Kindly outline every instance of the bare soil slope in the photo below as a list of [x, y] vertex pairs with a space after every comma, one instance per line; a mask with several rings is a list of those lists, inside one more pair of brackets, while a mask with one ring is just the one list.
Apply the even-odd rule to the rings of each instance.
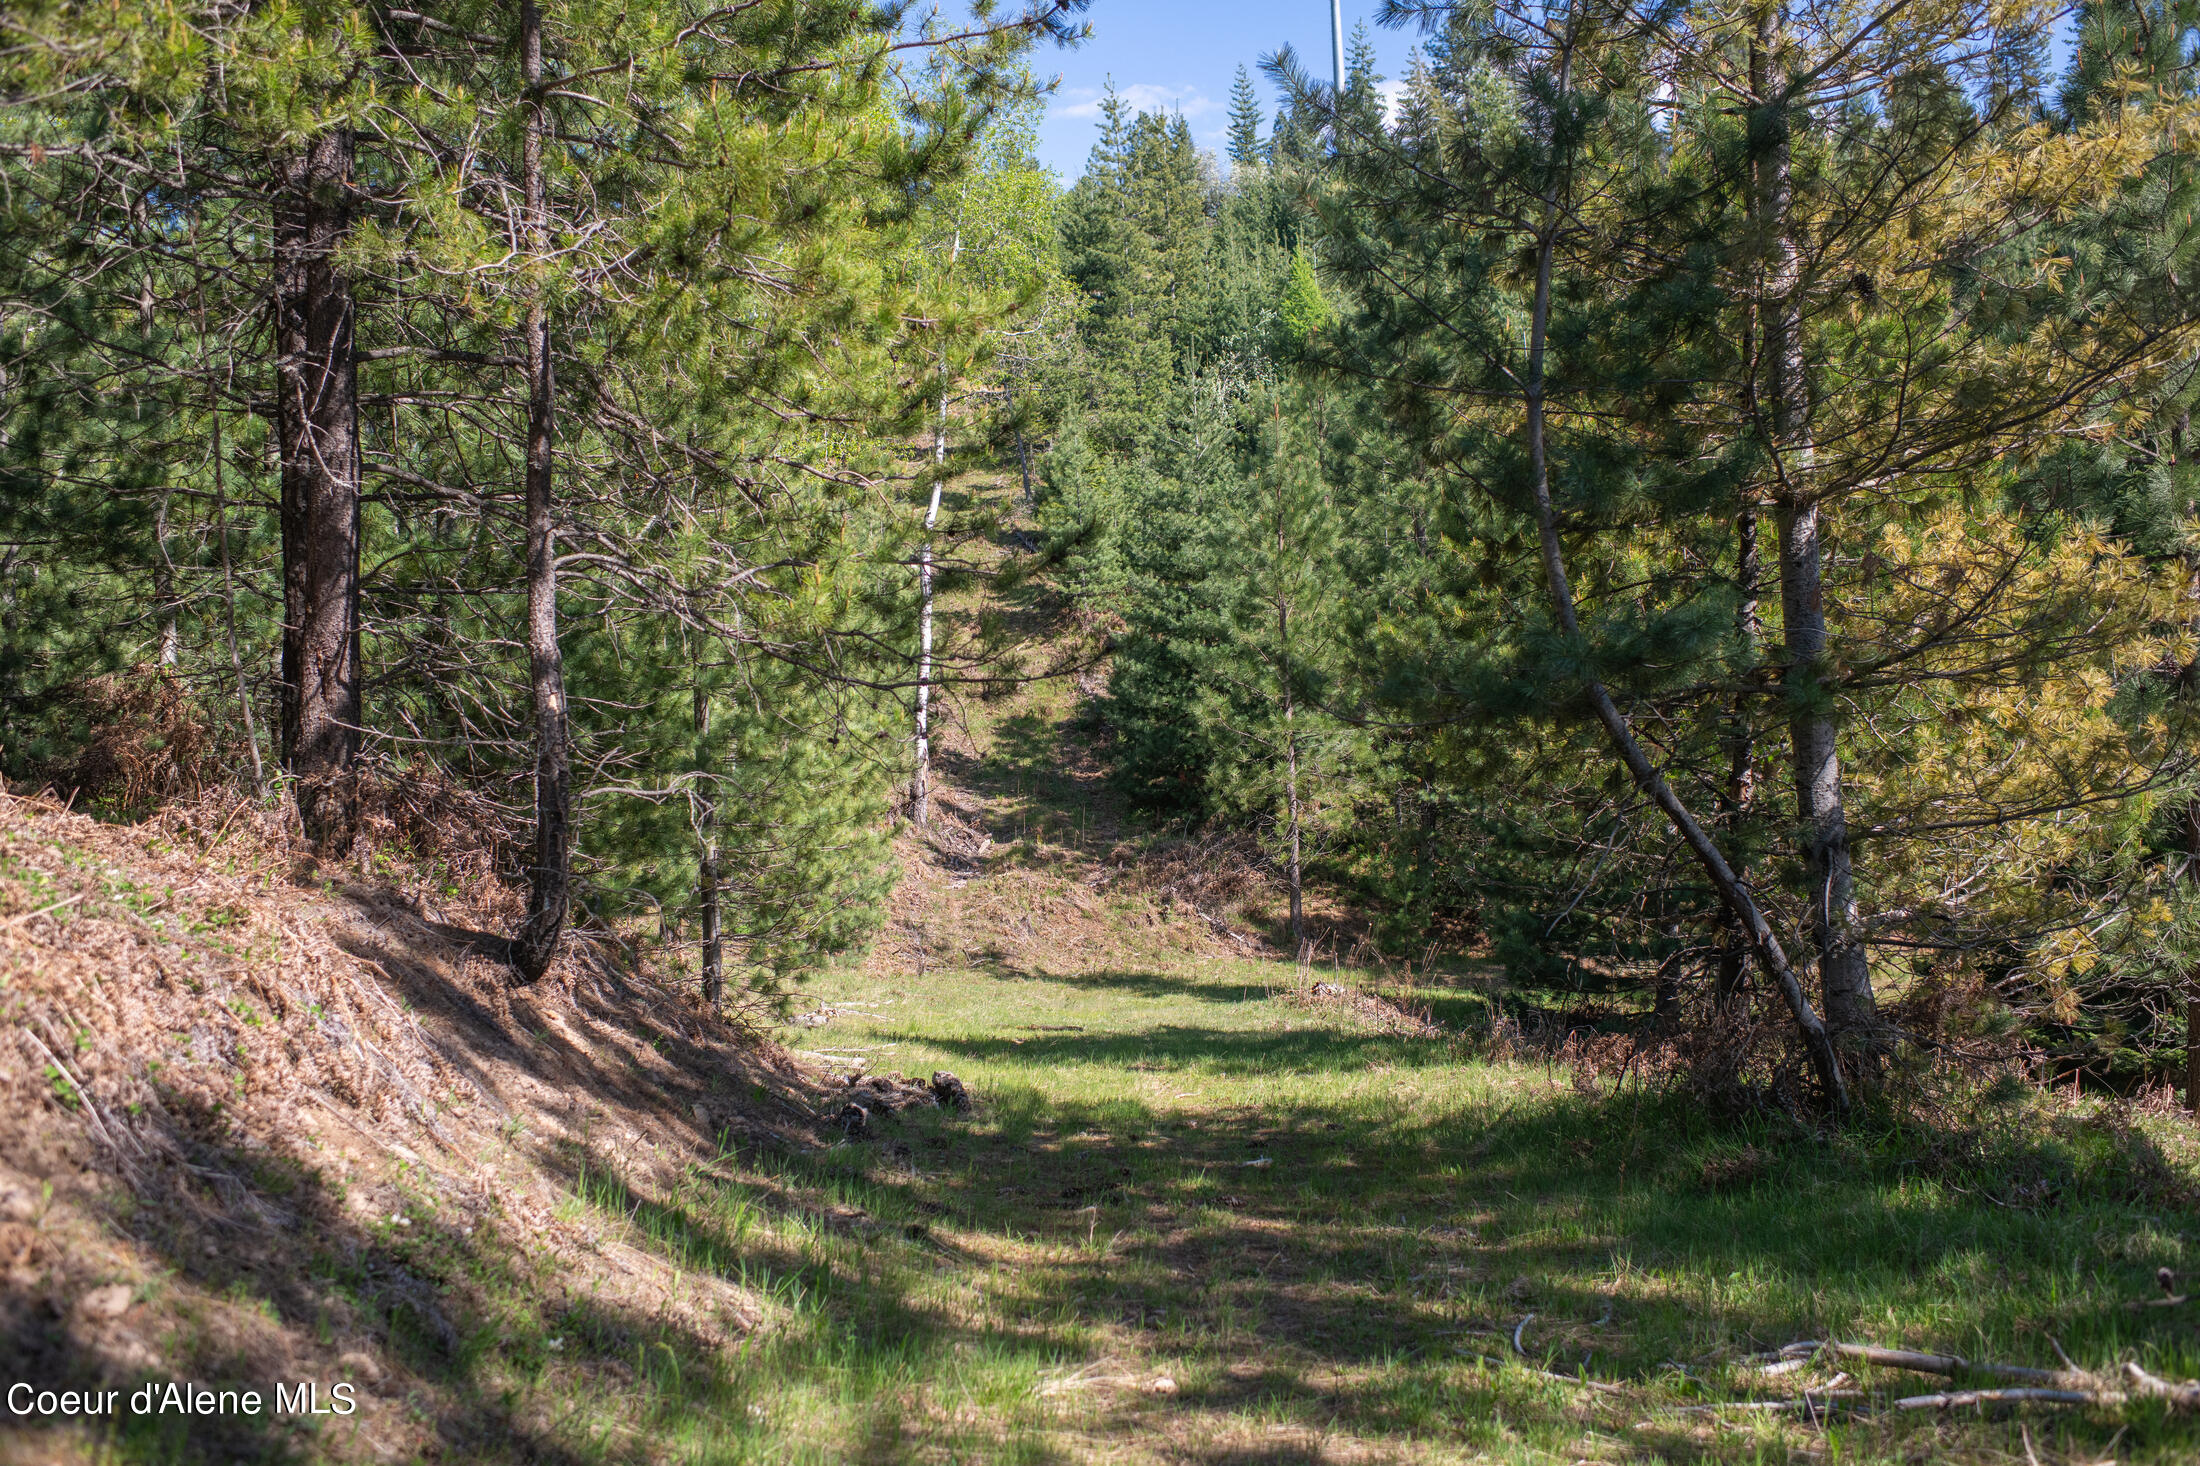
[[[695, 1348], [719, 1347], [767, 1322], [769, 1304], [708, 1273], [682, 1275], [590, 1226], [586, 1210], [562, 1205], [591, 1164], [639, 1189], [739, 1152], [815, 1149], [828, 1128], [826, 1095], [784, 1051], [653, 984], [610, 946], [583, 938], [542, 985], [512, 989], [496, 936], [508, 892], [447, 886], [444, 900], [293, 855], [274, 812], [233, 806], [173, 810], [140, 827], [105, 826], [42, 800], [0, 796], [0, 1180], [0, 1383], [125, 1391], [119, 1418], [0, 1414], [0, 1461], [73, 1460], [119, 1448], [124, 1459], [559, 1459], [537, 1406], [496, 1390], [498, 1361], [539, 1348], [555, 1368], [612, 1374], [631, 1366], [633, 1340], [673, 1333]], [[204, 1417], [129, 1412], [128, 1390], [154, 1378], [261, 1391], [261, 1410]], [[277, 1414], [274, 1385], [355, 1386], [354, 1413]], [[788, 1208], [831, 1205], [790, 1194]]]

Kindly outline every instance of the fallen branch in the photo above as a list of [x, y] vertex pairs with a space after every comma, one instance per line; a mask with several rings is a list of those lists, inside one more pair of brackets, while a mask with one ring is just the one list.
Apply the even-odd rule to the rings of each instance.
[[1901, 1398], [1892, 1402], [1895, 1409], [1943, 1409], [2011, 1403], [2039, 1403], [2069, 1405], [2102, 1405], [2123, 1403], [2126, 1397], [2121, 1391], [2032, 1388], [2015, 1388], [1954, 1391]]
[[66, 1066], [55, 1053], [28, 1028], [18, 1030], [67, 1084], [92, 1120], [93, 1128], [125, 1169], [129, 1170], [130, 1155], [117, 1140], [89, 1090]]
[[86, 898], [79, 894], [18, 915], [0, 923], [0, 930], [9, 930], [40, 915], [46, 915], [82, 902]]
[[2121, 1405], [2134, 1397], [2159, 1398], [2178, 1410], [2200, 1410], [2200, 1381], [2172, 1381], [2155, 1376], [2133, 1361], [2122, 1368], [2130, 1390], [2113, 1387], [2103, 1378], [2077, 1368], [2057, 1343], [2056, 1352], [2065, 1368], [2046, 1370], [1938, 1354], [1829, 1341], [1800, 1341], [1780, 1349], [1781, 1363], [1765, 1367], [1768, 1374], [1825, 1355], [1953, 1378], [1968, 1375], [2024, 1382], [2012, 1387], [1950, 1391], [1901, 1398], [1892, 1403], [1895, 1409], [1944, 1409], [1993, 1404]]
[[1680, 1414], [1713, 1413], [1726, 1411], [1773, 1412], [1800, 1409], [1817, 1410], [1844, 1402], [1863, 1399], [1865, 1391], [1851, 1389], [1806, 1391], [1803, 1395], [1789, 1399], [1762, 1401], [1738, 1401], [1678, 1407], [1671, 1413]]
[[2134, 1361], [2125, 1365], [2125, 1374], [2138, 1394], [2149, 1397], [2164, 1399], [2177, 1409], [2189, 1409], [2200, 1408], [2200, 1382], [2181, 1382], [2165, 1380], [2150, 1374]]
[[1802, 1341], [1785, 1346], [1779, 1352], [1784, 1361], [1804, 1362], [1822, 1355], [1952, 1378], [1972, 1375], [2026, 1382], [2033, 1385], [2082, 1392], [2097, 1389], [2097, 1380], [2076, 1370], [2045, 1370], [1929, 1353], [1831, 1341]]

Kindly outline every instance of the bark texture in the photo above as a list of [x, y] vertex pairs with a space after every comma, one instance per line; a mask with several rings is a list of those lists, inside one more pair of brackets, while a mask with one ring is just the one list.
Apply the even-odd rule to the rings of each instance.
[[[915, 765], [911, 790], [913, 818], [919, 830], [929, 827], [929, 722], [934, 631], [934, 552], [931, 538], [941, 506], [944, 479], [935, 477], [923, 525], [925, 536], [919, 552], [920, 650], [915, 716]], [[946, 405], [943, 389], [934, 444], [935, 468], [943, 474], [946, 448]]]
[[353, 136], [340, 128], [320, 134], [276, 166], [281, 186], [273, 218], [275, 335], [278, 358], [277, 428], [284, 583], [281, 744], [283, 766], [297, 779], [297, 804], [307, 836], [322, 850], [339, 854], [349, 847], [356, 824], [356, 800], [348, 778], [360, 747], [363, 709], [360, 649], [360, 464], [353, 291], [335, 258], [352, 225]]
[[[934, 638], [934, 603], [935, 563], [932, 539], [941, 506], [947, 451], [948, 402], [948, 376], [946, 359], [942, 355], [938, 370], [939, 387], [938, 410], [933, 445], [935, 476], [923, 525], [924, 537], [919, 553], [920, 653], [915, 716], [915, 765], [910, 794], [914, 821], [919, 829], [929, 828], [930, 780], [929, 722]], [[951, 272], [959, 258], [961, 229], [958, 222], [949, 249], [946, 266]]]
[[[1299, 789], [1299, 755], [1295, 725], [1295, 702], [1292, 690], [1289, 651], [1289, 607], [1287, 599], [1279, 597], [1277, 603], [1279, 645], [1281, 652], [1278, 669], [1282, 692], [1286, 761], [1286, 795], [1289, 850], [1288, 869], [1289, 922], [1295, 959], [1305, 960], [1309, 950], [1304, 913], [1302, 875], [1302, 828]], [[1286, 548], [1279, 515], [1278, 550], [1280, 558]]]
[[1792, 766], [1813, 946], [1817, 951], [1828, 1023], [1836, 1037], [1868, 1044], [1876, 1028], [1876, 1007], [1866, 950], [1859, 939], [1854, 871], [1841, 779], [1834, 700], [1825, 680], [1827, 637], [1821, 512], [1812, 481], [1813, 450], [1810, 389], [1803, 337], [1804, 269], [1794, 229], [1787, 99], [1772, 77], [1776, 25], [1769, 7], [1760, 13], [1759, 41], [1752, 54], [1765, 102], [1760, 125], [1768, 129], [1759, 163], [1757, 203], [1765, 263], [1761, 320], [1763, 399], [1778, 467], [1777, 498], [1783, 637], [1782, 687], [1788, 711]]
[[[570, 907], [571, 788], [568, 714], [563, 687], [557, 616], [557, 540], [553, 504], [554, 379], [546, 308], [540, 283], [534, 289], [525, 327], [529, 403], [525, 471], [527, 535], [527, 640], [535, 734], [535, 831], [530, 860], [528, 913], [514, 944], [513, 962], [524, 981], [541, 977], [555, 957]], [[528, 91], [523, 164], [528, 239], [537, 262], [547, 255], [548, 225], [543, 156], [542, 41], [540, 8], [529, 0], [522, 7], [523, 70]]]
[[[1731, 843], [1746, 819], [1754, 796], [1757, 772], [1753, 728], [1748, 706], [1748, 694], [1736, 694], [1727, 711], [1727, 778], [1721, 799], [1720, 822]], [[1736, 603], [1735, 634], [1747, 661], [1754, 663], [1763, 632], [1759, 601], [1763, 582], [1756, 506], [1745, 498], [1736, 514]], [[1723, 1008], [1740, 996], [1746, 967], [1747, 935], [1730, 910], [1719, 941], [1715, 1000]], [[1747, 879], [1747, 869], [1739, 858], [1734, 861], [1738, 877]]]

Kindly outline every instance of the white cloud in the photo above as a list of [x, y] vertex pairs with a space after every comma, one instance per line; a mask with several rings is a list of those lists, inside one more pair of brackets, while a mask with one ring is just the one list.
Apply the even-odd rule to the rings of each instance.
[[1408, 87], [1405, 80], [1391, 80], [1377, 83], [1376, 91], [1381, 99], [1386, 122], [1395, 122]]
[[[1140, 83], [1117, 88], [1117, 94], [1136, 111], [1196, 118], [1219, 110], [1221, 104], [1194, 87], [1174, 88]], [[1083, 119], [1099, 117], [1104, 91], [1089, 88], [1065, 88], [1058, 96], [1069, 104], [1051, 108], [1054, 117]]]

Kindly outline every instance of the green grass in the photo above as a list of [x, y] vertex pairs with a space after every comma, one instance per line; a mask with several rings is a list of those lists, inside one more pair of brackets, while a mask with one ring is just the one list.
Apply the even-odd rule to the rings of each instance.
[[[1980, 1174], [1932, 1161], [1932, 1137], [1715, 1128], [1681, 1100], [1636, 1092], [1584, 1094], [1542, 1068], [1482, 1064], [1446, 1042], [1381, 1036], [1282, 1000], [1283, 965], [1187, 962], [1178, 968], [1046, 976], [956, 971], [888, 983], [839, 974], [817, 996], [880, 1014], [786, 1035], [797, 1048], [865, 1056], [874, 1070], [955, 1070], [981, 1097], [973, 1117], [917, 1112], [872, 1140], [746, 1167], [728, 1155], [669, 1196], [640, 1196], [603, 1161], [575, 1160], [572, 1204], [687, 1276], [726, 1278], [758, 1300], [763, 1323], [729, 1350], [587, 1314], [542, 1321], [564, 1347], [514, 1337], [481, 1362], [521, 1392], [560, 1401], [552, 1432], [565, 1448], [606, 1460], [911, 1461], [2023, 1460], [2019, 1420], [1889, 1414], [1833, 1424], [1679, 1413], [1690, 1404], [1789, 1395], [1803, 1377], [1756, 1378], [1742, 1358], [1796, 1339], [1834, 1337], [2052, 1366], [2054, 1340], [2089, 1366], [2137, 1358], [2162, 1374], [2200, 1374], [2192, 1322], [2174, 1310], [2125, 1308], [2154, 1291], [2154, 1269], [2194, 1264], [2193, 1220], [2124, 1183], [2137, 1131], [2068, 1118], [2027, 1155], [2057, 1186], [2030, 1208], [2000, 1204]], [[2200, 1432], [2148, 1405], [2022, 1418], [2041, 1462], [2190, 1460]], [[1538, 1367], [1620, 1384], [1607, 1395], [1537, 1377], [1511, 1358], [1511, 1330], [1532, 1311], [1523, 1343]], [[1919, 1376], [1858, 1371], [1877, 1395], [1935, 1389]], [[613, 1390], [579, 1365], [616, 1356], [628, 1385]]]

